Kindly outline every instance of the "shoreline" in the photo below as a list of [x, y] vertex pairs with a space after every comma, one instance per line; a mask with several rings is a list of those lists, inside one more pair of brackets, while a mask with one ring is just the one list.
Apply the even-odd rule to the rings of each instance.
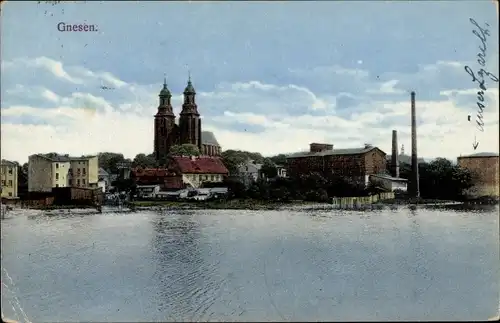
[[[203, 209], [212, 210], [279, 210], [297, 207], [307, 207], [325, 209], [336, 209], [331, 202], [317, 202], [297, 200], [284, 202], [249, 199], [232, 199], [230, 200], [196, 201], [179, 201], [151, 200], [127, 202], [123, 204], [123, 209], [127, 209], [131, 211], [138, 210], [164, 209], [171, 210], [199, 210]], [[427, 199], [420, 199], [417, 201], [410, 199], [388, 199], [369, 204], [361, 205], [359, 209], [374, 208], [379, 208], [395, 206], [446, 206], [499, 204], [482, 201], [462, 201]], [[29, 208], [35, 210], [48, 211], [97, 210], [96, 206], [82, 205], [52, 205], [47, 207]], [[103, 204], [101, 207], [109, 207], [113, 208], [116, 206]]]
[[277, 201], [268, 201], [248, 199], [231, 199], [233, 200], [219, 201], [200, 201], [196, 202], [174, 201], [134, 201], [130, 203], [135, 209], [150, 209], [156, 207], [167, 209], [187, 209], [196, 210], [201, 209], [224, 210], [277, 210], [291, 206], [305, 206], [319, 204], [329, 205], [328, 203], [324, 203], [300, 201], [281, 202]]

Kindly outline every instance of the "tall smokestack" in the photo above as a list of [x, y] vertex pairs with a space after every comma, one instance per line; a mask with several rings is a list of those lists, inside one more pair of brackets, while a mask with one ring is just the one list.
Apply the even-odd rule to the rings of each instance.
[[419, 184], [418, 156], [417, 153], [417, 139], [416, 118], [415, 95], [415, 91], [411, 91], [411, 133], [412, 139], [411, 137], [412, 148], [411, 146], [412, 151], [411, 160], [412, 175], [411, 182], [411, 190], [410, 194], [414, 197], [420, 197]]
[[397, 131], [393, 129], [392, 134], [392, 145], [391, 166], [391, 176], [398, 178], [399, 178], [399, 159], [398, 148], [397, 135]]

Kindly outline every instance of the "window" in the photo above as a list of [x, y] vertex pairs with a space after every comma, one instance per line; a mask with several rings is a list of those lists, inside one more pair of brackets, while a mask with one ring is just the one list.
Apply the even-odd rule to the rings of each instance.
[[77, 186], [80, 186], [80, 179], [77, 179]]
[[10, 192], [9, 191], [8, 196], [12, 196], [12, 192]]
[[59, 187], [59, 184], [56, 184], [55, 188], [56, 186], [56, 188]]
[[8, 182], [8, 186], [12, 187], [13, 185], [12, 180], [9, 180]]
[[86, 168], [83, 168], [82, 171], [83, 175], [86, 175]]
[[85, 185], [85, 179], [82, 179], [82, 184]]
[[80, 168], [77, 168], [77, 175], [80, 175]]
[[59, 164], [57, 162], [55, 165], [56, 169], [60, 168], [59, 167]]
[[2, 186], [5, 186], [6, 185], [6, 181], [4, 180], [1, 181]]
[[10, 168], [9, 167], [8, 172], [11, 176], [13, 174], [13, 170], [14, 169]]
[[55, 179], [58, 180], [59, 178], [59, 173], [56, 173], [55, 175]]
[[71, 178], [69, 181], [69, 186], [72, 186], [73, 185], [73, 181]]

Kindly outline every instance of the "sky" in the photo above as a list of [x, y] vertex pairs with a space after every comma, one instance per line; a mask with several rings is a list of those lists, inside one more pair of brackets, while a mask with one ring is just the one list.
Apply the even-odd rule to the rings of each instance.
[[[399, 146], [404, 145], [406, 154], [411, 153], [410, 92], [416, 91], [418, 150], [420, 158], [444, 157], [455, 160], [457, 156], [480, 152], [499, 152], [499, 83], [485, 76], [484, 129], [480, 132], [475, 125], [479, 85], [465, 70], [466, 65], [476, 74], [482, 68], [498, 77], [498, 13], [492, 0], [459, 1], [279, 2], [151, 2], [141, 1], [119, 2], [72, 2], [54, 5], [34, 2], [2, 2], [1, 18], [1, 153], [3, 158], [24, 163], [31, 154], [57, 151], [77, 156], [105, 151], [120, 152], [130, 159], [139, 153], [153, 152], [153, 116], [157, 109], [164, 76], [173, 95], [174, 112], [178, 115], [189, 70], [197, 93], [196, 99], [204, 130], [213, 131], [223, 150], [236, 149], [262, 153], [266, 156], [307, 150], [311, 142], [334, 144], [334, 148], [350, 148], [372, 143], [390, 155], [392, 130], [397, 130]], [[484, 68], [478, 63], [481, 41], [472, 31], [479, 29], [470, 22], [471, 17], [481, 28], [489, 28], [486, 44]], [[82, 32], [58, 31], [58, 24], [62, 22], [68, 25], [83, 24], [94, 25], [95, 31]], [[475, 141], [479, 143], [476, 151], [472, 148]]]

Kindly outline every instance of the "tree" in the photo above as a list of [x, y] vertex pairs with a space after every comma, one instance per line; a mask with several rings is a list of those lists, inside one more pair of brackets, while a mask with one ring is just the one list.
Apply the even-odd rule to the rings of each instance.
[[151, 168], [153, 168], [157, 166], [157, 162], [153, 154], [146, 155], [142, 153], [138, 154], [137, 154], [132, 162], [132, 167]]
[[238, 150], [227, 150], [222, 153], [222, 160], [224, 164], [229, 171], [230, 174], [235, 175], [239, 174], [238, 168], [240, 165], [251, 160], [257, 163], [263, 163], [265, 158], [259, 153], [256, 153]]
[[269, 158], [271, 161], [277, 165], [285, 165], [287, 163], [287, 159], [285, 154], [279, 154], [275, 156]]
[[119, 178], [111, 184], [115, 187], [117, 191], [122, 192], [122, 191], [126, 191], [126, 192], [135, 190], [136, 185], [133, 179], [130, 178], [128, 179]]
[[[429, 163], [424, 162], [419, 164], [419, 188], [421, 197], [431, 199], [444, 199], [455, 200], [463, 198], [463, 192], [471, 187], [473, 182], [473, 175], [468, 170], [461, 168], [445, 158], [438, 158]], [[400, 177], [410, 180], [412, 179], [411, 165], [404, 163], [400, 163]]]
[[101, 167], [109, 173], [112, 174], [117, 174], [119, 171], [119, 164], [122, 163], [126, 162], [130, 162], [130, 160], [124, 158], [123, 154], [119, 153], [107, 152], [102, 152], [98, 154], [98, 157], [99, 167]]
[[24, 174], [28, 174], [29, 165], [28, 163], [24, 163], [20, 168], [20, 171], [24, 173]]
[[224, 186], [228, 188], [229, 193], [230, 197], [235, 198], [242, 198], [246, 197], [245, 186], [242, 182], [237, 179], [228, 177], [230, 178], [225, 178], [223, 182]]
[[268, 158], [265, 158], [263, 164], [261, 168], [261, 172], [268, 178], [273, 178], [277, 176], [277, 170], [276, 166], [272, 160]]
[[184, 144], [182, 145], [175, 145], [170, 148], [169, 154], [172, 156], [199, 156], [200, 152], [197, 146], [192, 144]]

